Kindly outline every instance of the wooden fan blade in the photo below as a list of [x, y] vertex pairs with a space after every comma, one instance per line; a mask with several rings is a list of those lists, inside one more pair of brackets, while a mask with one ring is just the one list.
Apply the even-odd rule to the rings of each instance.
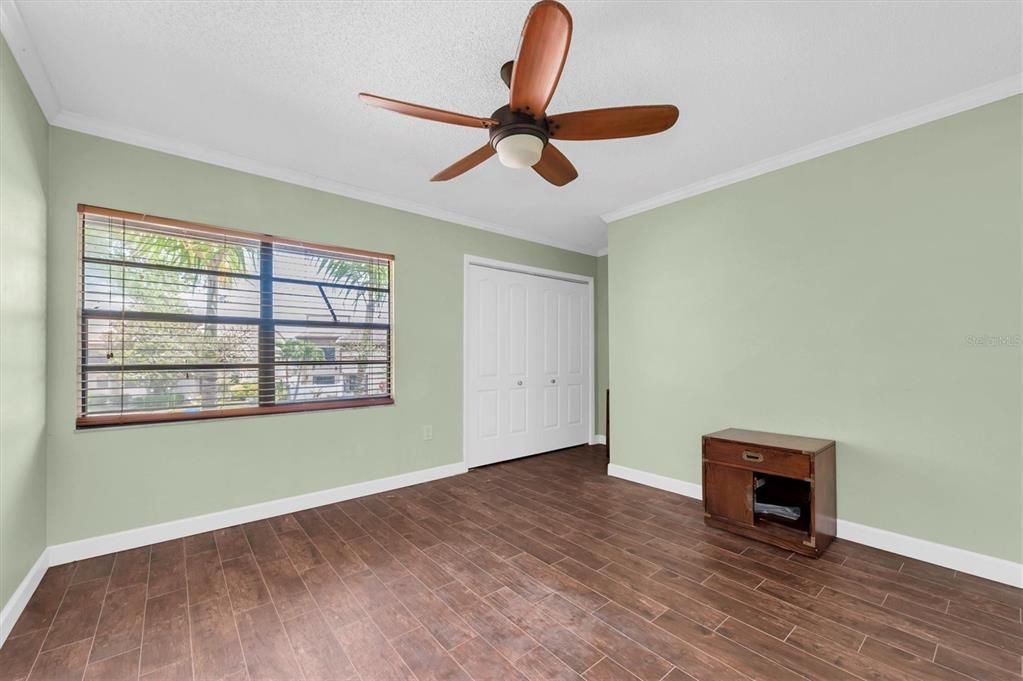
[[674, 125], [680, 115], [677, 107], [670, 105], [652, 105], [650, 106], [635, 106], [588, 110], [555, 115], [547, 117], [551, 137], [560, 140], [597, 140], [622, 138], [655, 134], [668, 129]]
[[532, 168], [549, 182], [559, 187], [565, 185], [578, 177], [578, 173], [570, 161], [552, 144], [548, 143], [543, 152], [540, 161]]
[[538, 119], [543, 116], [559, 81], [569, 48], [572, 30], [572, 17], [564, 6], [553, 0], [543, 0], [532, 7], [524, 25], [511, 78], [510, 91], [510, 110], [527, 113]]
[[359, 98], [367, 104], [386, 109], [402, 114], [443, 123], [479, 128], [488, 128], [497, 124], [496, 120], [489, 118], [482, 118], [443, 110], [378, 96], [366, 93], [360, 93]]
[[475, 167], [493, 156], [496, 152], [490, 144], [486, 144], [438, 173], [430, 179], [433, 181], [446, 181], [458, 176]]

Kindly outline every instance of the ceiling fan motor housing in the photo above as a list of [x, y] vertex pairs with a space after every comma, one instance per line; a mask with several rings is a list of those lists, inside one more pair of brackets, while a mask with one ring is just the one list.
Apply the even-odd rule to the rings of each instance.
[[498, 125], [490, 127], [490, 144], [496, 149], [498, 143], [503, 139], [512, 135], [527, 134], [538, 137], [546, 147], [549, 137], [545, 118], [538, 121], [529, 114], [511, 111], [509, 106], [505, 105], [498, 109], [490, 117], [498, 121]]

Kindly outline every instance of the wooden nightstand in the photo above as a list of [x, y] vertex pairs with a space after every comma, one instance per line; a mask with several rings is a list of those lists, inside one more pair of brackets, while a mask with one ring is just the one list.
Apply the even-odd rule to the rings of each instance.
[[731, 428], [703, 436], [703, 493], [706, 524], [812, 557], [820, 556], [836, 535], [835, 441]]

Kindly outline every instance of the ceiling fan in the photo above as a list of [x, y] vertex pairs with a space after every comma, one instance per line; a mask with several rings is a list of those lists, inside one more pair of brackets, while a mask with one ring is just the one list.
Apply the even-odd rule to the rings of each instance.
[[680, 114], [674, 105], [635, 106], [589, 110], [549, 115], [545, 112], [561, 76], [569, 48], [572, 30], [572, 17], [564, 6], [553, 0], [541, 0], [531, 8], [524, 25], [516, 59], [501, 66], [501, 76], [510, 90], [510, 103], [499, 108], [486, 118], [451, 112], [365, 93], [358, 94], [365, 103], [406, 115], [444, 123], [488, 129], [490, 138], [489, 142], [432, 177], [430, 181], [446, 181], [458, 176], [480, 164], [496, 153], [501, 163], [510, 168], [532, 168], [547, 181], [561, 187], [579, 176], [571, 162], [552, 144], [550, 140], [600, 140], [648, 135], [664, 131], [673, 126]]

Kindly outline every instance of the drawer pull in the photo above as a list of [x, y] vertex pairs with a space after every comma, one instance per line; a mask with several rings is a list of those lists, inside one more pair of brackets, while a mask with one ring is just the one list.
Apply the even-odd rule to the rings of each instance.
[[747, 451], [745, 451], [741, 454], [744, 461], [757, 463], [762, 462], [764, 458], [763, 454]]

